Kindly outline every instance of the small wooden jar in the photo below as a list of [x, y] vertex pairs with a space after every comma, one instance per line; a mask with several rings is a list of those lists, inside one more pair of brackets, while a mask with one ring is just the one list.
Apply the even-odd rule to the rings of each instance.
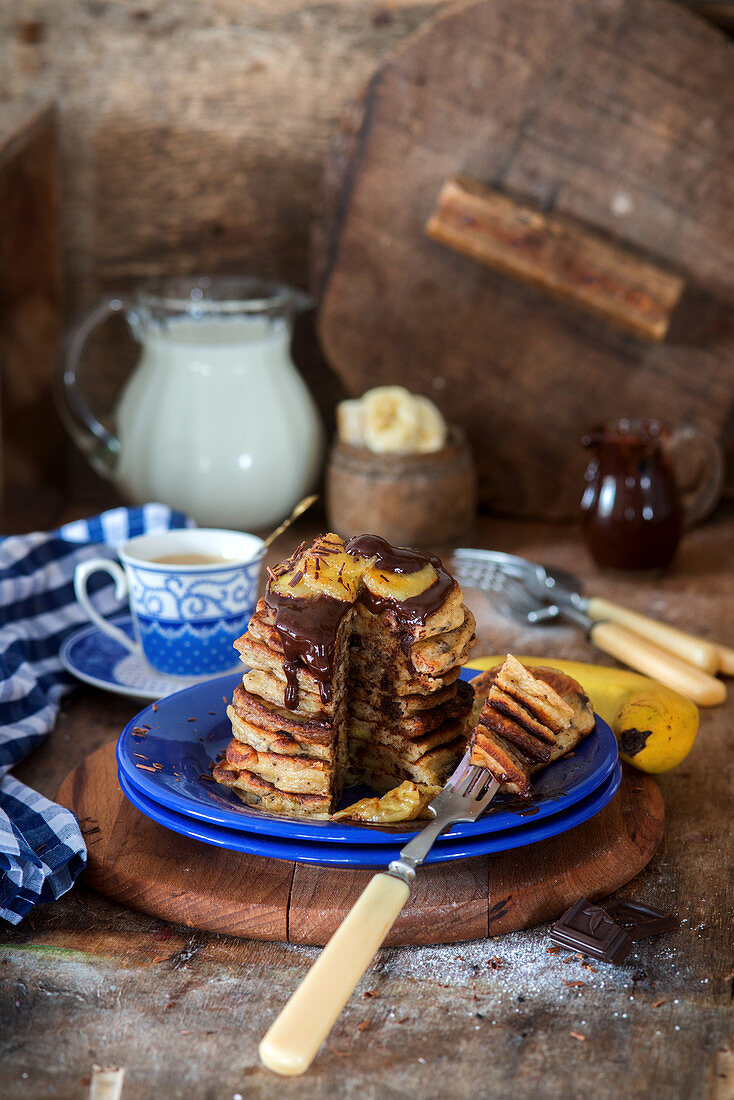
[[349, 445], [337, 438], [333, 444], [327, 468], [326, 489], [326, 505], [330, 529], [346, 538], [362, 533], [374, 533], [397, 545], [418, 547], [459, 541], [470, 533], [475, 519], [477, 504], [476, 472], [474, 463], [463, 433], [458, 427], [451, 427], [447, 445], [439, 451], [427, 454], [385, 455]]

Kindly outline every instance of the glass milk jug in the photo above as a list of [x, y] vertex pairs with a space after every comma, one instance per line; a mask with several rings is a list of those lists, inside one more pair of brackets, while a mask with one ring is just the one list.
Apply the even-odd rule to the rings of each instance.
[[[155, 280], [142, 285], [130, 300], [118, 296], [96, 303], [69, 336], [62, 366], [63, 416], [73, 437], [98, 472], [115, 481], [123, 494], [134, 503], [157, 500], [191, 515], [200, 526], [246, 529], [264, 528], [283, 519], [318, 479], [323, 453], [323, 430], [314, 402], [291, 358], [290, 347], [293, 316], [314, 304], [307, 295], [282, 284], [235, 277]], [[109, 315], [122, 312], [142, 349], [140, 359], [121, 395], [114, 417], [114, 430], [109, 429], [92, 413], [80, 385], [82, 348], [93, 329]]]

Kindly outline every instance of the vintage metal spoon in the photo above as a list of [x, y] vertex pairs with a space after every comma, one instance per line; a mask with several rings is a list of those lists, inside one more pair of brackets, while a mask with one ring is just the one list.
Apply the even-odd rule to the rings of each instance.
[[304, 498], [298, 502], [290, 514], [264, 541], [264, 549], [269, 548], [293, 523], [298, 518], [303, 514], [319, 499], [318, 494], [314, 494]]

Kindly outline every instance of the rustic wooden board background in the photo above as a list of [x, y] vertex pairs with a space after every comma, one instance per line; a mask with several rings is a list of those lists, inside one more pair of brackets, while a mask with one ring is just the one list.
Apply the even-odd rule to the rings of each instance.
[[15, 507], [19, 498], [42, 495], [50, 507], [60, 507], [62, 475], [58, 460], [59, 449], [64, 446], [64, 431], [55, 411], [50, 381], [62, 333], [62, 283], [59, 223], [59, 192], [56, 147], [55, 113], [52, 105], [12, 101], [0, 103], [0, 518], [7, 507]]
[[[132, 287], [140, 278], [165, 273], [253, 271], [306, 287], [308, 281], [308, 238], [328, 147], [344, 107], [385, 53], [445, 4], [445, 0], [239, 0], [178, 0], [174, 3], [133, 3], [120, 0], [35, 0], [26, 4], [0, 0], [0, 98], [54, 99], [58, 102], [65, 307], [70, 317], [102, 294]], [[110, 323], [89, 346], [94, 399], [102, 410], [109, 409], [136, 354], [119, 321]], [[342, 389], [318, 352], [311, 319], [304, 318], [296, 332], [296, 356], [327, 420]], [[66, 445], [67, 479], [83, 512], [110, 496], [70, 443]], [[28, 447], [43, 450], [47, 426], [39, 420], [27, 438]], [[23, 509], [12, 515], [14, 529], [28, 525]]]
[[[659, 0], [555, 0], [476, 0], [440, 14], [386, 58], [346, 117], [343, 135], [331, 154], [320, 237], [314, 247], [320, 297], [318, 329], [328, 360], [353, 394], [396, 380], [433, 398], [465, 430], [478, 466], [480, 503], [498, 513], [558, 519], [577, 515], [587, 458], [579, 439], [600, 421], [635, 415], [696, 424], [731, 443], [734, 403], [733, 379], [734, 227], [729, 177], [734, 155], [734, 66], [727, 36], [673, 4]], [[429, 239], [425, 229], [448, 178], [458, 174], [599, 241], [605, 240], [682, 277], [687, 286], [664, 343], [651, 345], [534, 286]], [[518, 233], [506, 230], [504, 259], [510, 269], [522, 247]], [[585, 261], [576, 256], [575, 279], [588, 278]], [[530, 234], [523, 241], [532, 251], [539, 243]]]
[[[448, 7], [446, 0], [180, 0], [163, 4], [117, 0], [27, 0], [0, 0], [0, 98], [57, 99], [59, 120], [65, 308], [70, 315], [104, 292], [128, 287], [144, 276], [167, 272], [255, 270], [302, 285], [308, 282], [308, 229], [319, 199], [324, 161], [344, 111], [385, 55], [429, 18]], [[342, 390], [316, 349], [312, 324], [306, 322], [297, 337], [298, 359], [325, 412]], [[120, 329], [112, 326], [97, 341], [96, 364], [104, 374], [101, 397], [108, 404], [131, 358], [119, 352]], [[68, 474], [80, 506], [105, 496], [81, 457], [73, 456]], [[38, 423], [38, 447], [46, 427]]]

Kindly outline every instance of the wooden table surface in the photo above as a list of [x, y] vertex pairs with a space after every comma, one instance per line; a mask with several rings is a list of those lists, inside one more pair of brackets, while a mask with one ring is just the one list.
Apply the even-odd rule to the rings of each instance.
[[[664, 845], [646, 869], [623, 893], [677, 912], [681, 931], [639, 944], [621, 968], [598, 962], [591, 970], [568, 952], [550, 956], [546, 926], [504, 937], [443, 947], [383, 949], [354, 994], [307, 1077], [280, 1080], [258, 1065], [258, 1040], [317, 953], [314, 949], [229, 938], [166, 924], [124, 909], [80, 884], [54, 904], [37, 908], [19, 927], [0, 930], [0, 1092], [4, 1098], [85, 1097], [93, 1062], [126, 1067], [124, 1100], [348, 1097], [383, 1100], [405, 1096], [522, 1098], [591, 1097], [734, 1097], [734, 1055], [732, 1051], [732, 700], [720, 708], [702, 712], [699, 736], [690, 757], [675, 771], [659, 778], [668, 817]], [[659, 581], [599, 577], [573, 529], [482, 519], [473, 541], [476, 545], [516, 552], [575, 571], [592, 590], [734, 646], [734, 511], [728, 509], [686, 538], [673, 571]], [[115, 736], [137, 708], [134, 701], [82, 687], [66, 700], [56, 728], [43, 747], [16, 771], [19, 778], [52, 797], [66, 773], [87, 754]], [[497, 618], [483, 597], [470, 593], [481, 633], [477, 653], [512, 650], [592, 660], [597, 656], [574, 626], [529, 630]], [[285, 537], [270, 558], [280, 557], [294, 540]], [[298, 536], [313, 534], [313, 522], [302, 524]]]

